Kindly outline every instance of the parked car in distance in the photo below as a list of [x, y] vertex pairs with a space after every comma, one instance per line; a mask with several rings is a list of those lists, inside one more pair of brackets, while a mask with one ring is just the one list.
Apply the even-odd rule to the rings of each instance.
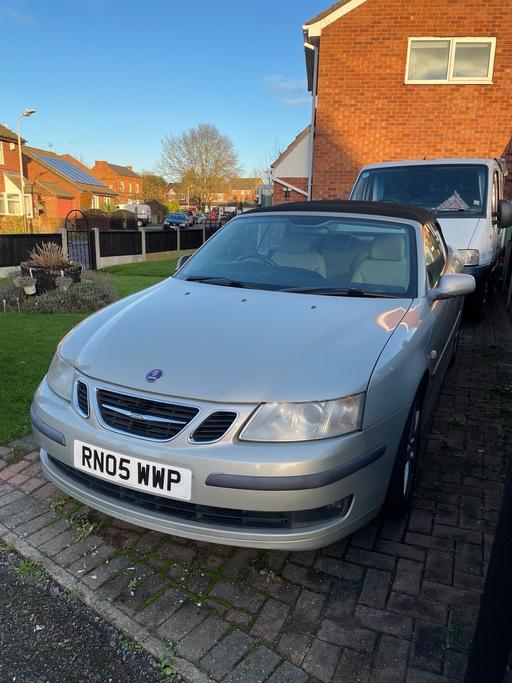
[[207, 219], [205, 214], [201, 212], [196, 212], [195, 215], [195, 221], [197, 224], [201, 224], [205, 223]]
[[[102, 512], [140, 526], [203, 541], [253, 547], [298, 550], [322, 547], [357, 530], [377, 515], [383, 505], [390, 512], [405, 512], [411, 499], [422, 425], [456, 351], [463, 296], [474, 291], [474, 277], [461, 273], [462, 263], [445, 243], [437, 218], [423, 209], [368, 202], [299, 202], [250, 211], [234, 218], [189, 258], [182, 257], [175, 275], [153, 287], [112, 304], [81, 323], [61, 343], [33, 400], [31, 419], [45, 474], [63, 492]], [[150, 325], [151, 334], [140, 335]]]
[[183, 212], [187, 218], [188, 223], [191, 228], [195, 223], [195, 219], [194, 212], [190, 210], [187, 210]]
[[167, 230], [179, 228], [185, 228], [189, 227], [190, 223], [188, 218], [185, 213], [177, 213], [170, 213], [165, 216], [163, 223], [163, 230]]
[[451, 159], [430, 159], [415, 161], [399, 161], [368, 165], [362, 168], [351, 192], [350, 199], [392, 202], [423, 207], [436, 215], [448, 244], [458, 251], [464, 265], [464, 272], [474, 275], [477, 285], [475, 293], [467, 299], [467, 307], [474, 317], [480, 319], [484, 313], [489, 283], [498, 266], [500, 254], [503, 250], [505, 233], [499, 231], [512, 225], [512, 205], [503, 198], [505, 178], [508, 172], [506, 160], [498, 158], [455, 158]]
[[118, 209], [122, 209], [130, 211], [136, 215], [137, 221], [137, 225], [140, 227], [150, 224], [152, 219], [151, 208], [148, 204], [121, 204], [117, 206]]

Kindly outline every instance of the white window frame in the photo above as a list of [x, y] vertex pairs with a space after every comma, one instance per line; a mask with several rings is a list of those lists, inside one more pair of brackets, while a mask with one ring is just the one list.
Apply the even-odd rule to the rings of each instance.
[[5, 163], [4, 154], [4, 150], [3, 143], [4, 142], [0, 141], [0, 165], [4, 165]]
[[[445, 84], [492, 84], [496, 49], [496, 37], [445, 37], [437, 36], [419, 37], [409, 37], [408, 44], [405, 80], [405, 84], [424, 84], [428, 85]], [[409, 72], [411, 49], [412, 43], [418, 41], [447, 41], [450, 43], [447, 75], [447, 79], [433, 79], [421, 80], [409, 79]], [[487, 77], [483, 78], [479, 77], [454, 77], [453, 74], [455, 62], [455, 54], [457, 45], [461, 43], [487, 43], [491, 46], [489, 62], [489, 68]]]

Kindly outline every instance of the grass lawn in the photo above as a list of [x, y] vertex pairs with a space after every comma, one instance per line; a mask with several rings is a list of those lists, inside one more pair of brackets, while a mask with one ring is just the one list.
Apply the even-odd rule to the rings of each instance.
[[[58, 342], [71, 328], [87, 316], [80, 314], [54, 314], [0, 313], [0, 445], [26, 433], [30, 428], [28, 413], [35, 389], [46, 372]], [[106, 270], [112, 273], [111, 283], [120, 298], [155, 284], [174, 272], [176, 259], [163, 261], [112, 267]]]
[[28, 413], [34, 391], [47, 370], [57, 344], [66, 333], [85, 316], [78, 314], [41, 315], [26, 313], [1, 313], [0, 321], [0, 444], [23, 435], [30, 429]]
[[148, 261], [140, 263], [135, 263], [123, 265], [113, 266], [103, 269], [103, 271], [111, 273], [121, 277], [130, 276], [151, 277], [164, 278], [168, 277], [174, 273], [176, 268], [177, 259], [168, 259], [156, 261]]

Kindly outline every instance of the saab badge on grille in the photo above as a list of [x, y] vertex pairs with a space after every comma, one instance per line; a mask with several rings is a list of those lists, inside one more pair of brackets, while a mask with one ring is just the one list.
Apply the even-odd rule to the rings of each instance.
[[150, 371], [149, 371], [146, 376], [146, 380], [151, 383], [153, 383], [159, 381], [163, 375], [163, 371], [160, 369], [154, 369]]

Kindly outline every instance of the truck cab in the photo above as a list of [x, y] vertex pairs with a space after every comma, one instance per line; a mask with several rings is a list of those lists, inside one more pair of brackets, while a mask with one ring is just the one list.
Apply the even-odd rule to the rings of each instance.
[[351, 200], [381, 201], [419, 206], [429, 210], [437, 217], [447, 243], [458, 252], [464, 266], [464, 271], [474, 276], [477, 283], [476, 292], [467, 299], [467, 306], [475, 317], [481, 317], [484, 310], [489, 283], [497, 268], [504, 241], [505, 233], [500, 231], [512, 224], [512, 205], [503, 198], [505, 177], [507, 173], [506, 160], [499, 158], [445, 158], [370, 164], [361, 169], [350, 195]]

